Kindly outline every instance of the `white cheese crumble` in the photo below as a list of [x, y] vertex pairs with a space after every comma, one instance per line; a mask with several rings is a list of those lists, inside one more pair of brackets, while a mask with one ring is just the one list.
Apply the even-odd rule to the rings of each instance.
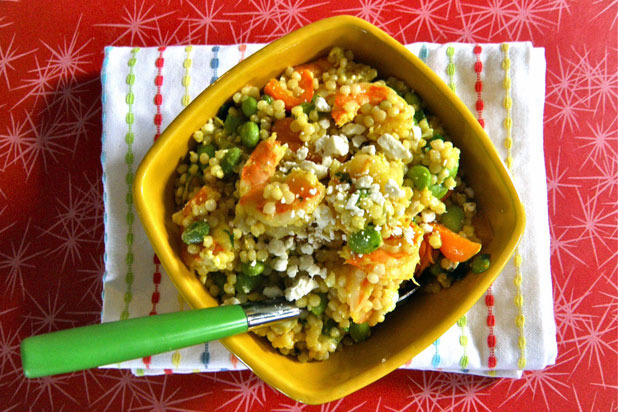
[[306, 147], [300, 147], [296, 152], [296, 158], [300, 161], [301, 161], [305, 160], [308, 154], [309, 149]]
[[405, 192], [397, 183], [394, 179], [389, 179], [386, 184], [384, 189], [387, 196], [394, 199], [398, 199], [405, 196]]
[[412, 160], [412, 155], [409, 150], [405, 148], [401, 142], [396, 138], [390, 134], [386, 133], [380, 137], [377, 141], [378, 145], [382, 148], [384, 153], [386, 157], [392, 160], [397, 160], [401, 159], [405, 162], [408, 162]]
[[301, 276], [296, 279], [293, 285], [285, 289], [285, 298], [289, 301], [293, 301], [297, 300], [311, 292], [317, 286], [317, 282], [313, 279], [307, 276]]
[[300, 169], [314, 173], [317, 178], [321, 180], [327, 176], [328, 171], [328, 167], [306, 160], [304, 160], [300, 165]]
[[362, 148], [361, 148], [360, 152], [365, 153], [372, 155], [374, 155], [376, 154], [376, 150], [375, 146], [370, 144]]
[[315, 100], [315, 108], [316, 108], [318, 112], [329, 112], [331, 111], [331, 107], [327, 102], [325, 98], [321, 96], [317, 96]]
[[315, 142], [315, 146], [316, 152], [321, 153], [325, 156], [333, 157], [340, 156], [344, 156], [348, 154], [349, 150], [349, 145], [347, 137], [338, 135], [324, 135]]

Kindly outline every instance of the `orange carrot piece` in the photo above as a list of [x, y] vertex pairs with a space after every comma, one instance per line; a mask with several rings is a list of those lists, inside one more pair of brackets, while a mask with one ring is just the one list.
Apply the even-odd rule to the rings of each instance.
[[437, 223], [432, 226], [440, 235], [442, 243], [440, 250], [446, 258], [454, 262], [463, 262], [468, 260], [478, 253], [481, 250], [482, 244], [474, 242], [461, 236], [442, 225]]
[[269, 80], [269, 81], [264, 88], [264, 92], [274, 98], [277, 99], [283, 100], [285, 104], [285, 108], [288, 110], [303, 103], [310, 102], [312, 99], [314, 94], [313, 81], [313, 73], [309, 70], [305, 69], [300, 72], [301, 78], [298, 85], [305, 91], [299, 96], [294, 96], [290, 90], [282, 88], [280, 82], [274, 78]]

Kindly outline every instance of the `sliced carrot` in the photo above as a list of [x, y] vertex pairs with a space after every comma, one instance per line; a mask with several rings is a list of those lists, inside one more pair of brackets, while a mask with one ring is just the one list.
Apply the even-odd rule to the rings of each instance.
[[314, 94], [313, 81], [313, 73], [309, 70], [305, 69], [305, 70], [300, 71], [301, 78], [298, 85], [305, 91], [299, 96], [294, 96], [291, 90], [283, 89], [283, 88], [278, 80], [274, 78], [269, 80], [269, 81], [264, 88], [265, 93], [276, 99], [284, 100], [286, 110], [288, 110], [303, 103], [310, 102], [312, 99]]
[[461, 236], [442, 225], [435, 223], [432, 227], [440, 234], [442, 245], [439, 249], [446, 258], [454, 262], [463, 262], [468, 260], [478, 253], [483, 245], [472, 241]]

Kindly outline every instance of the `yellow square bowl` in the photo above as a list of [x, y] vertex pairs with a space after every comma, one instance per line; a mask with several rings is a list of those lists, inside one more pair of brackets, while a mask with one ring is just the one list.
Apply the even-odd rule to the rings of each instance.
[[515, 249], [524, 228], [524, 211], [510, 178], [489, 138], [469, 110], [436, 74], [401, 44], [379, 29], [360, 19], [348, 16], [338, 16], [319, 21], [298, 30], [272, 43], [235, 66], [199, 95], [169, 126], [144, 158], [137, 172], [134, 187], [135, 205], [146, 232], [167, 273], [181, 294], [193, 308], [211, 307], [218, 304], [182, 261], [179, 230], [171, 219], [174, 208], [173, 182], [177, 165], [186, 155], [191, 146], [191, 134], [217, 113], [219, 107], [244, 85], [249, 84], [261, 87], [271, 78], [278, 75], [288, 67], [309, 61], [326, 54], [334, 45], [353, 50], [356, 60], [375, 67], [381, 77], [396, 76], [411, 86], [442, 121], [446, 130], [456, 146], [462, 150], [462, 165], [467, 181], [475, 190], [478, 207], [492, 228], [493, 236], [484, 246], [484, 251], [492, 256], [492, 267], [482, 274], [468, 276], [437, 294], [419, 294], [387, 316], [386, 321], [373, 329], [372, 336], [364, 342], [346, 347], [325, 361], [304, 363], [280, 354], [264, 339], [249, 333], [224, 339], [222, 343], [245, 364], [267, 383], [295, 400], [311, 404], [325, 403], [345, 396], [377, 380], [413, 358], [451, 327], [482, 295], [498, 275]]

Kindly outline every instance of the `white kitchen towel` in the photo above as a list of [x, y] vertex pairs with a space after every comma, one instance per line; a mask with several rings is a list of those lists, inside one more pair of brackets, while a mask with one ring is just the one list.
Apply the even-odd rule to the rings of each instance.
[[[438, 370], [493, 376], [519, 377], [524, 369], [540, 369], [555, 362], [557, 348], [552, 293], [547, 196], [543, 150], [543, 113], [545, 93], [545, 51], [526, 43], [482, 44], [437, 44], [419, 43], [406, 46], [441, 77], [460, 97], [484, 126], [512, 175], [526, 212], [527, 226], [517, 252], [485, 296], [444, 335], [403, 367], [415, 369]], [[263, 46], [259, 43], [227, 46], [181, 46], [152, 48], [106, 47], [101, 79], [103, 112], [102, 154], [105, 212], [105, 266], [102, 322], [188, 309], [165, 274], [149, 243], [133, 207], [130, 188], [137, 165], [161, 132], [185, 106], [213, 81], [237, 63]], [[217, 341], [202, 345], [109, 366], [132, 369], [136, 374], [181, 373], [246, 368]]]

